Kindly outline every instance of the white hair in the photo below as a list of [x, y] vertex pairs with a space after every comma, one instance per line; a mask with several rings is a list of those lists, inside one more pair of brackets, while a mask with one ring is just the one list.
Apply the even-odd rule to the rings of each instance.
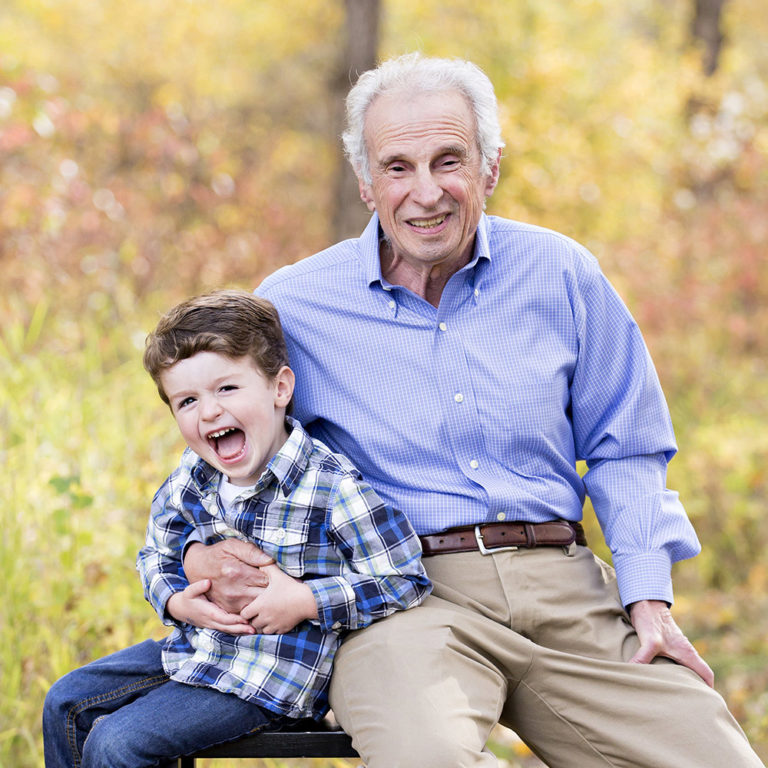
[[497, 102], [492, 83], [482, 70], [473, 63], [464, 60], [426, 57], [416, 52], [385, 61], [376, 68], [363, 73], [346, 97], [346, 129], [342, 136], [344, 150], [357, 175], [366, 183], [371, 184], [371, 172], [364, 132], [367, 110], [377, 97], [390, 90], [402, 90], [412, 93], [432, 93], [453, 90], [460, 92], [468, 101], [474, 115], [478, 145], [484, 160], [485, 172], [490, 172], [504, 143], [501, 137]]

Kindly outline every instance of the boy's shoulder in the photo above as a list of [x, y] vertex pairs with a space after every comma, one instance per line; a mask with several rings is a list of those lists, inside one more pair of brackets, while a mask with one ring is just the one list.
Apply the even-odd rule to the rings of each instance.
[[310, 460], [322, 471], [329, 472], [340, 477], [350, 477], [357, 480], [362, 480], [362, 475], [355, 465], [346, 455], [332, 451], [328, 446], [316, 438], [311, 438], [314, 449]]
[[217, 470], [209, 465], [188, 447], [185, 447], [178, 464], [168, 476], [157, 490], [154, 497], [155, 502], [179, 500], [188, 494], [203, 495], [209, 490], [218, 486], [220, 474]]
[[360, 472], [348, 457], [333, 450], [319, 439], [310, 435], [298, 421], [292, 420], [294, 427], [300, 433], [303, 446], [304, 460], [303, 471], [317, 471], [340, 477], [349, 476], [356, 478], [361, 478]]
[[293, 428], [283, 456], [279, 454], [273, 470], [284, 491], [295, 500], [308, 495], [312, 497], [314, 503], [320, 505], [331, 504], [339, 494], [347, 495], [354, 488], [367, 494], [372, 491], [353, 462], [345, 455], [335, 452], [321, 440], [310, 435], [298, 421], [289, 417]]

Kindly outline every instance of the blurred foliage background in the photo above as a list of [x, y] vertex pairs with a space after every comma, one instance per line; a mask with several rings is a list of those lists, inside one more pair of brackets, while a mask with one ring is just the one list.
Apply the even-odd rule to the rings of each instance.
[[[347, 22], [357, 0], [131, 0], [5, 0], [0, 8], [0, 466], [3, 476], [0, 565], [4, 586], [0, 612], [0, 767], [41, 767], [40, 710], [47, 686], [72, 667], [163, 631], [143, 599], [133, 565], [153, 491], [176, 463], [181, 443], [139, 360], [144, 337], [167, 306], [193, 293], [222, 286], [253, 287], [275, 268], [327, 246], [340, 236], [339, 207], [362, 221], [365, 209], [339, 192], [338, 99], [349, 83]], [[705, 547], [701, 557], [676, 566], [676, 617], [716, 671], [718, 685], [764, 760], [768, 757], [768, 294], [768, 21], [762, 0], [526, 0], [382, 0], [376, 38], [380, 58], [413, 50], [472, 59], [491, 76], [500, 98], [506, 147], [501, 180], [488, 211], [558, 229], [590, 246], [641, 324], [667, 394], [681, 449], [670, 468], [669, 486], [679, 490]], [[495, 749], [508, 766], [540, 766], [510, 735], [500, 734]]]

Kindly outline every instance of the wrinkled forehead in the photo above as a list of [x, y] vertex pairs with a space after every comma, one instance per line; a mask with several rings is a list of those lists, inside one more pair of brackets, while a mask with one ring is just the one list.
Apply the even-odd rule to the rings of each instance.
[[365, 124], [365, 138], [370, 160], [374, 163], [382, 154], [397, 153], [398, 148], [412, 148], [428, 143], [437, 145], [479, 147], [475, 117], [468, 99], [458, 90], [430, 91], [410, 91], [399, 89], [385, 92], [374, 99], [367, 110]]

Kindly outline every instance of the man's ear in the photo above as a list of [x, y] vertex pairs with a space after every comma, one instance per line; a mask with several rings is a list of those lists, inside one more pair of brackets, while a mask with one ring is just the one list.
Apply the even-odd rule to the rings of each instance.
[[358, 181], [360, 196], [361, 198], [368, 208], [370, 212], [374, 212], [376, 209], [375, 203], [373, 199], [372, 188], [370, 184], [366, 183], [363, 179], [358, 176]]
[[498, 151], [497, 157], [491, 168], [487, 178], [485, 190], [485, 196], [488, 197], [492, 194], [496, 187], [499, 179], [500, 171], [500, 165], [502, 154], [502, 150], [501, 147]]
[[275, 407], [280, 408], [286, 408], [290, 402], [293, 394], [295, 383], [295, 376], [291, 368], [287, 366], [283, 366], [276, 375], [274, 381], [274, 391], [275, 395], [274, 400]]

